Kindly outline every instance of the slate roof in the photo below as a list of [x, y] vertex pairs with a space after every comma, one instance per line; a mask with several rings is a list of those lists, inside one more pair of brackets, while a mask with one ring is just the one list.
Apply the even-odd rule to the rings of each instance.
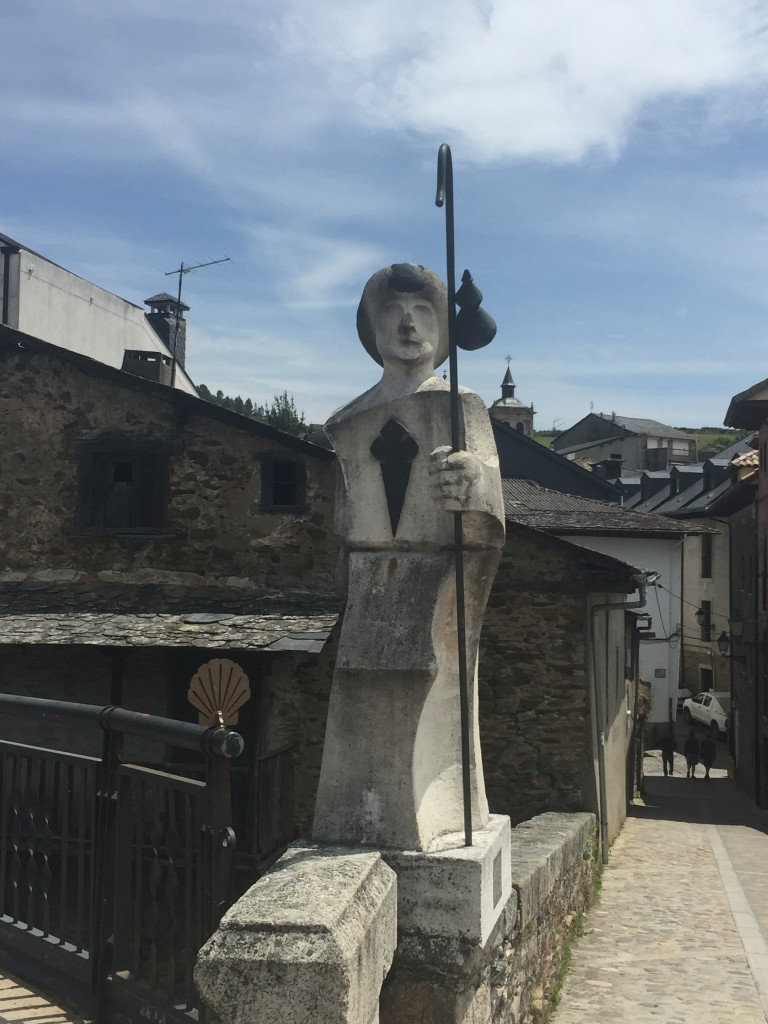
[[329, 588], [314, 591], [282, 588], [276, 579], [271, 588], [254, 591], [222, 587], [100, 584], [91, 580], [49, 582], [43, 577], [0, 583], [0, 644], [76, 644], [124, 647], [184, 647], [319, 651], [339, 616], [339, 601]]
[[[754, 453], [749, 436], [735, 442], [705, 462], [677, 468], [676, 475], [680, 489], [678, 494], [673, 495], [666, 491], [666, 499], [655, 505], [654, 510], [660, 514], [677, 518], [694, 517], [706, 517], [715, 514], [715, 509], [725, 514], [724, 509], [731, 506], [740, 507], [749, 495], [740, 488], [738, 476], [731, 467], [738, 466], [737, 458], [744, 453]], [[632, 507], [641, 510], [658, 498], [658, 494], [645, 503], [635, 500]], [[706, 491], [702, 490], [708, 475], [717, 481]], [[713, 469], [714, 473], [705, 474], [708, 469]], [[671, 477], [671, 471], [661, 471]]]
[[155, 613], [143, 614], [82, 613], [64, 613], [0, 614], [0, 644], [89, 645], [112, 647], [159, 647], [253, 649], [272, 651], [301, 651], [316, 653], [320, 651], [339, 615], [227, 615], [201, 614], [175, 615]]
[[510, 522], [552, 534], [596, 534], [620, 536], [652, 536], [679, 537], [683, 534], [709, 532], [699, 527], [692, 528], [662, 516], [638, 512], [599, 501], [545, 489], [530, 481], [506, 479], [502, 481], [505, 515]]
[[671, 427], [651, 419], [628, 417], [616, 415], [615, 418], [602, 417], [603, 419], [617, 424], [638, 435], [655, 436], [693, 440], [692, 436], [676, 428]]

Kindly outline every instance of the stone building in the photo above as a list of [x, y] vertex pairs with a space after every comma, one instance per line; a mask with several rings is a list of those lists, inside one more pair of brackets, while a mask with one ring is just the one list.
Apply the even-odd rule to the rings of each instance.
[[[241, 849], [265, 855], [311, 813], [314, 779], [320, 760], [333, 642], [325, 644], [339, 614], [333, 579], [338, 546], [332, 533], [333, 453], [192, 396], [0, 325], [0, 489], [0, 648], [4, 690], [97, 704], [120, 703], [131, 709], [197, 720], [186, 694], [192, 674], [213, 658], [231, 658], [248, 673], [252, 696], [239, 715], [247, 749], [233, 770]], [[55, 725], [21, 722], [14, 738], [54, 746], [63, 738]], [[163, 748], [142, 748], [131, 754], [149, 762], [176, 763], [177, 753]], [[92, 739], [67, 733], [64, 748], [94, 754]]]
[[638, 624], [633, 610], [646, 587], [648, 574], [618, 557], [592, 550], [561, 534], [575, 526], [588, 527], [593, 535], [632, 531], [644, 519], [615, 506], [552, 491], [522, 480], [503, 480], [507, 536], [502, 562], [492, 589], [481, 638], [480, 671], [480, 723], [489, 802], [494, 811], [510, 814], [514, 824], [543, 811], [592, 810], [605, 822], [607, 837], [614, 838], [623, 823], [636, 769], [633, 740], [637, 726]]

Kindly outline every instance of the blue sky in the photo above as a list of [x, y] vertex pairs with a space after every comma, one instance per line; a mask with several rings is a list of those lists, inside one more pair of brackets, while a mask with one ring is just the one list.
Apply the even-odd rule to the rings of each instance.
[[0, 230], [94, 282], [136, 302], [175, 285], [163, 272], [227, 255], [233, 261], [185, 276], [184, 297], [190, 306], [187, 368], [196, 381], [262, 402], [287, 387], [309, 420], [318, 421], [376, 380], [377, 371], [355, 337], [355, 309], [365, 280], [382, 265], [410, 260], [444, 272], [444, 218], [434, 205], [436, 153], [444, 140], [452, 146], [456, 187], [457, 269], [470, 268], [500, 329], [489, 348], [460, 356], [460, 379], [493, 401], [510, 354], [518, 397], [535, 404], [539, 429], [569, 425], [591, 409], [658, 419], [678, 427], [721, 423], [731, 396], [768, 375], [768, 4], [751, 0], [400, 0], [220, 0], [121, 0], [120, 4], [64, 0], [7, 0], [0, 8], [4, 79], [0, 118]]

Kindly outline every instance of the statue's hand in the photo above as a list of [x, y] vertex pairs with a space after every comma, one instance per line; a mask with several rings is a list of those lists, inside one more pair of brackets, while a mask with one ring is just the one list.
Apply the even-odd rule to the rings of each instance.
[[431, 453], [429, 467], [430, 487], [435, 503], [445, 511], [473, 511], [476, 505], [475, 499], [483, 474], [482, 463], [478, 457], [465, 451], [453, 452], [446, 445], [436, 449]]

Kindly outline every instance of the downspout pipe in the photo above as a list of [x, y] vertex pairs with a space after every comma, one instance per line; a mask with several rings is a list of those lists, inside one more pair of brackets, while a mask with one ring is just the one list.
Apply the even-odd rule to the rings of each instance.
[[0, 323], [4, 325], [13, 326], [19, 326], [10, 324], [10, 292], [11, 270], [11, 256], [16, 255], [21, 251], [17, 246], [4, 246], [0, 248], [0, 253], [3, 257], [2, 282], [2, 304], [0, 310]]
[[595, 715], [598, 765], [599, 811], [601, 858], [603, 864], [607, 865], [609, 844], [608, 835], [607, 788], [605, 757], [605, 747], [606, 709], [604, 701], [598, 692], [596, 657], [596, 625], [598, 613], [613, 610], [628, 610], [644, 608], [647, 602], [647, 587], [658, 579], [658, 573], [636, 573], [634, 578], [639, 590], [638, 600], [630, 601], [600, 603], [592, 606], [590, 610], [590, 647], [589, 652], [592, 698]]

